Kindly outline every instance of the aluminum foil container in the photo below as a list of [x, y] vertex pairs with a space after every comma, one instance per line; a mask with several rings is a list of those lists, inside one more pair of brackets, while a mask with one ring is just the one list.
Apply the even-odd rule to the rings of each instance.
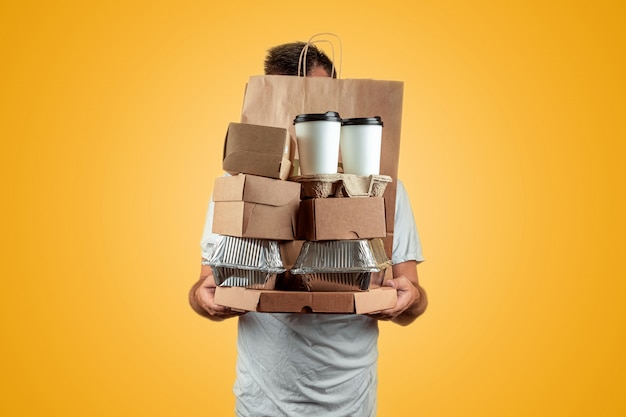
[[357, 272], [335, 273], [325, 273], [321, 272], [304, 274], [296, 276], [303, 287], [305, 291], [329, 292], [336, 291], [361, 291], [368, 290], [371, 282], [381, 278], [384, 274], [384, 270], [375, 272]]
[[285, 271], [280, 253], [280, 249], [277, 241], [262, 239], [243, 238], [220, 235], [214, 245], [212, 254], [207, 263], [211, 266], [215, 281], [217, 286], [236, 286], [259, 289], [275, 289], [277, 275]]
[[251, 270], [240, 268], [218, 267], [212, 267], [216, 283], [216, 285], [224, 287], [242, 287], [256, 289], [263, 289], [268, 290], [275, 289], [277, 277], [277, 273], [273, 273], [268, 271]]
[[392, 265], [386, 254], [382, 239], [366, 239], [364, 240], [310, 241], [304, 242], [299, 256], [290, 272], [292, 276], [299, 280], [302, 286], [308, 291], [344, 291], [367, 290], [371, 281], [381, 278], [387, 267]]

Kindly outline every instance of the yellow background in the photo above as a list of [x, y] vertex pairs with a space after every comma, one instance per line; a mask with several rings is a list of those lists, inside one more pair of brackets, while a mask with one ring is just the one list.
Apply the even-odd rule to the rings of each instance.
[[2, 377], [0, 414], [10, 416], [232, 416], [236, 321], [214, 324], [195, 315], [187, 305], [187, 292], [199, 273], [199, 241], [213, 178], [220, 174], [220, 152], [227, 122], [238, 120], [247, 76], [261, 74], [265, 49], [278, 43], [305, 39], [317, 32], [336, 32], [343, 41], [343, 78], [373, 78], [405, 81], [402, 152], [399, 170], [411, 197], [427, 260], [418, 270], [432, 302], [426, 314], [408, 328], [381, 324], [379, 416], [616, 416], [625, 414], [624, 214], [625, 66], [624, 2], [540, 1], [340, 1], [336, 2], [252, 1], [24, 1], [0, 5], [2, 177], [2, 283], [0, 291]]

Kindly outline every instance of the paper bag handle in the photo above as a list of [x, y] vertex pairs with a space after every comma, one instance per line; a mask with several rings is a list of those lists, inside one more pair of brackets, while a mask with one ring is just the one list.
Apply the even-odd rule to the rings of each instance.
[[[340, 78], [340, 74], [342, 63], [342, 48], [341, 39], [335, 34], [326, 32], [324, 33], [318, 33], [311, 36], [308, 41], [303, 48], [300, 54], [298, 65], [298, 76], [306, 76], [306, 58], [309, 46], [316, 43], [320, 43], [324, 42], [331, 45], [332, 55], [332, 64], [331, 75], [336, 72], [337, 72], [337, 78]], [[318, 40], [314, 41], [313, 39], [320, 36], [333, 36], [337, 41], [339, 45], [339, 66], [337, 71], [335, 71], [335, 50], [334, 45], [331, 41], [327, 40]], [[304, 69], [305, 73], [301, 75], [301, 70], [303, 67], [304, 62]]]

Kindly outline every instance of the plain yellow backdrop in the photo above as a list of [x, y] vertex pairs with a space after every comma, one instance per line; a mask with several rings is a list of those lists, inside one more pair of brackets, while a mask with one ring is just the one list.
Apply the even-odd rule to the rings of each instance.
[[187, 304], [187, 292], [199, 273], [199, 241], [213, 179], [220, 174], [220, 152], [227, 123], [238, 120], [247, 77], [260, 74], [266, 48], [326, 31], [338, 34], [343, 42], [342, 77], [399, 80], [405, 83], [400, 174], [410, 194], [427, 261], [419, 267], [420, 278], [430, 297], [430, 310], [410, 327], [381, 324], [379, 416], [620, 416], [626, 413], [625, 313], [624, 220], [625, 7], [623, 2], [541, 1], [354, 1], [305, 3], [281, 1], [54, 1], [22, 1], [0, 5], [2, 178], [2, 287], [0, 291], [2, 376], [0, 414], [10, 416], [233, 416], [236, 322], [212, 323], [194, 314]]

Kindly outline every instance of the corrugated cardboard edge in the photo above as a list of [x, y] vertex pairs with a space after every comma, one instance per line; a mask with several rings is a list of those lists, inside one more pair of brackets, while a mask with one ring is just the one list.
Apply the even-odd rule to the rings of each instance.
[[359, 292], [312, 292], [290, 291], [257, 290], [240, 287], [217, 287], [214, 300], [216, 304], [226, 306], [239, 311], [311, 313], [367, 314], [394, 307], [397, 300], [397, 291], [390, 287], [381, 287]]

